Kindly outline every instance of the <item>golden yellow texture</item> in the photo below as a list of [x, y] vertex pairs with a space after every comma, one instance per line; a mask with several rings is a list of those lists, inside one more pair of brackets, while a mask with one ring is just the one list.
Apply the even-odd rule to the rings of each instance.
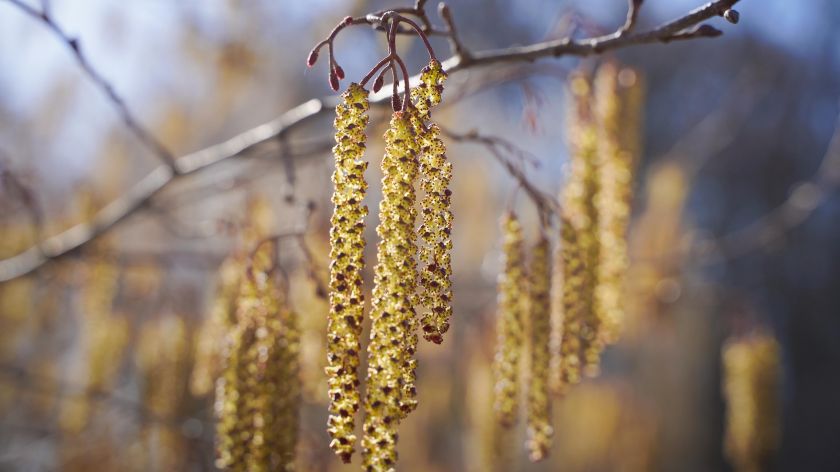
[[419, 85], [411, 91], [417, 111], [413, 123], [421, 151], [419, 157], [421, 187], [425, 194], [421, 202], [422, 222], [419, 232], [421, 241], [420, 252], [421, 269], [420, 274], [421, 291], [420, 302], [425, 308], [420, 322], [425, 339], [440, 344], [443, 339], [443, 334], [448, 331], [452, 312], [451, 265], [452, 242], [451, 238], [452, 220], [450, 183], [452, 176], [452, 164], [447, 159], [445, 146], [440, 137], [441, 132], [437, 125], [431, 122], [430, 109], [440, 102], [446, 74], [438, 61], [433, 60], [422, 71]]
[[521, 224], [514, 213], [507, 213], [501, 220], [503, 239], [503, 271], [498, 278], [498, 309], [496, 329], [497, 342], [494, 363], [494, 409], [498, 422], [507, 428], [516, 423], [519, 401], [520, 365], [524, 341], [524, 319], [527, 308], [527, 283], [523, 251], [523, 237]]
[[364, 131], [369, 119], [365, 112], [369, 109], [368, 92], [353, 82], [342, 96], [342, 102], [336, 107], [334, 156], [335, 162], [333, 202], [335, 206], [331, 219], [330, 244], [330, 308], [328, 325], [327, 366], [329, 405], [328, 431], [331, 437], [330, 447], [345, 462], [349, 462], [354, 450], [356, 438], [353, 433], [355, 425], [354, 417], [359, 408], [359, 355], [361, 348], [360, 340], [364, 313], [364, 295], [362, 283], [362, 270], [364, 266], [364, 219], [368, 211], [362, 203], [367, 187], [364, 175], [368, 163], [362, 160], [366, 138]]
[[221, 346], [224, 342], [224, 338], [231, 332], [231, 327], [235, 325], [235, 307], [241, 279], [245, 262], [241, 254], [237, 252], [225, 258], [219, 269], [216, 293], [212, 304], [209, 318], [200, 326], [196, 346], [195, 361], [190, 380], [190, 392], [196, 396], [202, 396], [210, 393], [221, 368], [222, 359]]
[[183, 461], [187, 446], [177, 427], [171, 426], [178, 423], [178, 418], [185, 400], [184, 395], [187, 385], [187, 374], [189, 370], [190, 341], [187, 327], [182, 317], [169, 315], [145, 324], [141, 329], [137, 343], [136, 360], [142, 380], [142, 389], [141, 398], [146, 409], [160, 421], [144, 427], [143, 435], [149, 440], [154, 440], [156, 446], [146, 445], [157, 450], [157, 468], [164, 470], [178, 470], [184, 467]]
[[595, 81], [595, 103], [598, 122], [599, 190], [595, 200], [598, 213], [598, 233], [600, 244], [598, 271], [598, 284], [595, 291], [595, 310], [602, 327], [601, 344], [614, 343], [624, 314], [623, 286], [628, 266], [628, 255], [626, 237], [630, 216], [636, 151], [628, 141], [632, 135], [638, 135], [639, 120], [638, 115], [638, 103], [634, 104], [635, 110], [629, 107], [634, 100], [622, 100], [629, 93], [636, 97], [635, 89], [640, 86], [634, 71], [620, 69], [612, 63], [606, 63], [599, 68]]
[[86, 426], [90, 418], [92, 406], [88, 398], [88, 392], [104, 393], [111, 389], [119, 370], [129, 334], [128, 321], [123, 317], [114, 316], [112, 312], [113, 302], [119, 284], [120, 268], [111, 259], [101, 258], [84, 265], [84, 281], [81, 293], [81, 333], [87, 370], [86, 382], [80, 382], [83, 389], [63, 403], [59, 422], [66, 432], [79, 432]]
[[587, 374], [593, 376], [597, 374], [602, 342], [599, 336], [601, 329], [601, 319], [594, 303], [594, 295], [598, 282], [598, 267], [600, 260], [599, 221], [597, 208], [595, 201], [599, 191], [598, 147], [597, 134], [592, 107], [592, 86], [589, 80], [581, 74], [573, 74], [570, 78], [571, 105], [567, 123], [570, 152], [570, 176], [563, 193], [563, 202], [569, 222], [575, 229], [579, 251], [583, 261], [582, 283], [580, 285], [581, 309], [578, 334], [583, 365]]
[[219, 420], [217, 430], [218, 450], [217, 467], [233, 470], [262, 471], [277, 470], [289, 471], [295, 468], [295, 450], [298, 432], [298, 411], [300, 404], [299, 359], [299, 333], [297, 316], [288, 306], [286, 296], [280, 288], [273, 269], [274, 243], [262, 245], [255, 254], [246, 273], [242, 278], [236, 314], [237, 323], [227, 351], [225, 372], [217, 385], [216, 409]]
[[551, 277], [550, 244], [547, 238], [542, 235], [533, 249], [530, 276], [530, 321], [528, 325], [530, 342], [529, 385], [528, 389], [527, 420], [527, 437], [526, 444], [531, 461], [540, 461], [548, 455], [553, 433], [549, 392], [549, 371], [551, 359], [549, 342], [550, 332], [550, 293]]
[[757, 333], [746, 337], [733, 339], [724, 344], [722, 355], [723, 361], [723, 388], [726, 401], [726, 419], [725, 452], [735, 469], [740, 472], [756, 472], [767, 470], [771, 458], [778, 446], [780, 435], [780, 408], [779, 395], [781, 371], [779, 345], [772, 335], [765, 333]]
[[381, 163], [383, 199], [380, 203], [380, 222], [376, 230], [380, 238], [377, 253], [371, 314], [372, 325], [368, 350], [368, 365], [364, 431], [362, 443], [364, 469], [369, 470], [388, 470], [393, 468], [397, 460], [396, 449], [398, 422], [416, 407], [415, 369], [416, 365], [415, 353], [417, 341], [414, 299], [417, 281], [415, 220], [416, 216], [414, 182], [418, 174], [417, 146], [410, 115], [415, 110], [409, 106], [406, 111], [394, 113], [385, 136], [385, 155]]
[[567, 386], [578, 383], [581, 378], [582, 359], [581, 354], [581, 333], [586, 310], [588, 306], [585, 296], [585, 286], [587, 279], [584, 260], [577, 229], [570, 222], [567, 218], [561, 218], [561, 232], [559, 252], [563, 283], [561, 293], [562, 317], [558, 335], [561, 339], [559, 349], [556, 353], [560, 356], [552, 362], [552, 368], [558, 373], [551, 386], [554, 393], [562, 393], [566, 391]]

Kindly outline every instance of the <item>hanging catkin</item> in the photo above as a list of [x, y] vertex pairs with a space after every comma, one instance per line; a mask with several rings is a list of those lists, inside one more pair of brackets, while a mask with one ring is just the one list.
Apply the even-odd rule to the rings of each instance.
[[723, 388], [726, 401], [726, 421], [725, 452], [737, 472], [758, 472], [768, 469], [770, 460], [778, 445], [780, 432], [779, 376], [781, 367], [778, 343], [773, 336], [765, 333], [758, 333], [747, 337], [732, 339], [725, 344], [723, 350]]
[[550, 332], [550, 290], [551, 280], [550, 245], [546, 235], [541, 235], [533, 250], [530, 277], [530, 321], [528, 325], [530, 342], [527, 437], [526, 445], [528, 449], [530, 460], [535, 462], [541, 460], [547, 456], [553, 434], [549, 388], [550, 348], [549, 344]]
[[385, 135], [385, 154], [381, 164], [383, 197], [380, 203], [380, 222], [376, 230], [381, 239], [378, 246], [371, 314], [372, 325], [368, 350], [367, 389], [365, 403], [364, 437], [362, 441], [363, 465], [366, 470], [388, 470], [393, 468], [396, 462], [397, 427], [400, 420], [416, 406], [414, 379], [416, 364], [414, 357], [417, 342], [414, 300], [417, 280], [415, 229], [416, 216], [414, 182], [418, 173], [417, 148], [410, 115], [414, 109], [408, 106], [404, 112], [395, 112]]
[[494, 409], [498, 422], [505, 427], [510, 427], [515, 424], [518, 411], [521, 354], [524, 340], [523, 324], [527, 302], [527, 283], [524, 263], [522, 226], [514, 213], [507, 213], [501, 220], [503, 239], [503, 271], [498, 278], [498, 309], [496, 329], [497, 342], [494, 363]]
[[581, 359], [588, 375], [597, 375], [602, 342], [599, 338], [601, 327], [601, 319], [594, 303], [594, 293], [598, 283], [598, 266], [600, 261], [599, 222], [595, 201], [599, 191], [599, 179], [597, 162], [598, 154], [597, 134], [592, 109], [592, 88], [588, 79], [580, 74], [575, 74], [570, 77], [571, 107], [567, 121], [571, 174], [564, 190], [563, 201], [569, 222], [574, 229], [582, 263], [582, 282], [580, 286], [581, 307], [578, 336], [580, 341]]
[[365, 112], [369, 109], [368, 92], [353, 82], [342, 96], [342, 102], [336, 107], [334, 156], [335, 161], [333, 202], [335, 206], [331, 219], [330, 244], [330, 308], [328, 326], [328, 364], [327, 368], [329, 405], [328, 431], [332, 439], [329, 447], [345, 462], [349, 462], [354, 450], [356, 438], [354, 434], [355, 416], [360, 404], [358, 375], [361, 331], [364, 312], [364, 294], [362, 284], [362, 271], [364, 264], [364, 220], [368, 210], [362, 203], [368, 185], [363, 177], [368, 163], [362, 160], [365, 147], [365, 129], [369, 119]]
[[218, 468], [239, 471], [294, 470], [294, 452], [297, 440], [298, 411], [300, 404], [300, 384], [298, 374], [299, 335], [296, 315], [287, 305], [286, 296], [279, 287], [272, 265], [276, 248], [273, 243], [262, 245], [255, 253], [250, 265], [242, 279], [237, 306], [237, 323], [226, 352], [224, 373], [217, 385], [216, 411], [219, 418], [217, 430]]
[[411, 91], [417, 112], [413, 124], [420, 147], [420, 182], [425, 195], [421, 203], [422, 221], [419, 232], [422, 243], [420, 250], [420, 260], [423, 265], [420, 275], [421, 288], [420, 301], [426, 310], [420, 320], [425, 339], [437, 343], [442, 343], [444, 333], [448, 330], [452, 312], [451, 265], [451, 239], [452, 217], [449, 185], [452, 175], [452, 164], [447, 160], [445, 146], [440, 137], [441, 130], [431, 121], [430, 110], [440, 102], [446, 74], [437, 60], [432, 60], [422, 71], [419, 85]]
[[[620, 71], [615, 64], [607, 62], [599, 68], [595, 81], [595, 100], [598, 123], [599, 191], [595, 201], [599, 217], [598, 229], [600, 248], [598, 271], [598, 284], [595, 291], [595, 308], [602, 329], [599, 337], [602, 344], [615, 342], [623, 315], [622, 292], [624, 280], [628, 265], [626, 235], [629, 222], [635, 159], [634, 151], [626, 141], [631, 134], [638, 134], [638, 118], [630, 115], [635, 110], [630, 109], [631, 100], [622, 100], [622, 95], [633, 94], [628, 88], [638, 88], [638, 82], [635, 78], [635, 73], [629, 70]], [[624, 83], [620, 85], [620, 76]], [[628, 132], [625, 127], [633, 129]]]
[[588, 305], [585, 296], [585, 286], [587, 279], [584, 260], [577, 231], [568, 218], [562, 217], [560, 223], [561, 236], [559, 250], [563, 284], [560, 297], [562, 314], [561, 320], [562, 324], [557, 335], [560, 337], [559, 356], [552, 364], [557, 373], [552, 389], [554, 393], [564, 393], [568, 385], [576, 384], [580, 381], [582, 361], [581, 356], [581, 333], [585, 311]]

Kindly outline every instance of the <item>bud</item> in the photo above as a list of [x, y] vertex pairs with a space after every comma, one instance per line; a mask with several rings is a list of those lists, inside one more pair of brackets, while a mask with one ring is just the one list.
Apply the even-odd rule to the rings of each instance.
[[402, 102], [398, 93], [393, 93], [391, 99], [391, 104], [393, 111], [401, 111], [402, 109]]
[[740, 16], [739, 12], [737, 10], [731, 9], [726, 9], [728, 10], [724, 11], [723, 16], [726, 20], [733, 24], [737, 24], [739, 22]]
[[331, 70], [329, 76], [329, 82], [330, 86], [333, 91], [338, 91], [339, 89], [339, 79], [335, 71], [336, 70]]
[[384, 83], [384, 76], [380, 74], [376, 79], [373, 85], [372, 84], [372, 89], [374, 93], [378, 92], [382, 87]]
[[317, 62], [319, 54], [318, 48], [314, 48], [309, 54], [307, 60], [307, 67], [309, 68], [313, 67], [316, 62]]
[[342, 67], [337, 64], [334, 66], [334, 70], [338, 78], [338, 79], [342, 80], [345, 78], [345, 74]]

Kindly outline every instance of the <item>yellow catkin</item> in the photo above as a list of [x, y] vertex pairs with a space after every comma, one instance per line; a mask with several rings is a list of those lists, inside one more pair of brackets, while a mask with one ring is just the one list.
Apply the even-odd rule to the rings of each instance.
[[220, 267], [215, 297], [212, 304], [210, 316], [201, 326], [198, 333], [194, 365], [190, 380], [190, 392], [196, 396], [202, 396], [210, 393], [221, 368], [221, 346], [224, 342], [224, 338], [231, 332], [231, 328], [235, 323], [235, 307], [244, 265], [242, 254], [236, 253], [227, 257]]
[[160, 419], [159, 423], [145, 426], [142, 435], [155, 442], [155, 446], [148, 446], [157, 452], [154, 456], [155, 468], [162, 470], [183, 470], [187, 445], [179, 430], [169, 426], [176, 423], [184, 402], [184, 395], [187, 389], [190, 341], [186, 324], [181, 317], [167, 316], [142, 326], [137, 345], [137, 362], [142, 380], [142, 401], [147, 410], [156, 418]]
[[561, 218], [560, 261], [562, 272], [563, 284], [561, 294], [562, 315], [560, 333], [559, 359], [554, 362], [554, 367], [558, 373], [556, 384], [552, 386], [555, 393], [564, 393], [568, 385], [580, 382], [582, 366], [581, 349], [583, 322], [588, 305], [585, 296], [585, 286], [587, 279], [584, 260], [577, 231], [567, 218]]
[[421, 290], [420, 301], [426, 310], [420, 322], [425, 339], [440, 344], [443, 339], [443, 335], [449, 328], [452, 311], [451, 258], [452, 243], [451, 238], [452, 220], [450, 183], [452, 176], [452, 164], [447, 159], [445, 146], [440, 137], [441, 131], [430, 119], [430, 109], [440, 102], [446, 74], [438, 61], [433, 60], [422, 71], [419, 85], [411, 91], [417, 111], [414, 127], [420, 146], [420, 182], [425, 195], [421, 202], [422, 222], [419, 232], [422, 243], [420, 250], [420, 260], [423, 265], [420, 275]]
[[503, 239], [503, 271], [498, 278], [498, 309], [496, 329], [497, 342], [494, 363], [495, 390], [494, 395], [494, 409], [498, 422], [506, 428], [514, 425], [517, 418], [520, 375], [520, 365], [524, 336], [523, 324], [527, 302], [527, 283], [523, 257], [523, 237], [521, 224], [515, 214], [509, 212], [501, 220]]
[[740, 472], [757, 472], [768, 469], [770, 461], [778, 445], [780, 434], [780, 405], [779, 401], [780, 359], [779, 347], [774, 337], [765, 333], [758, 333], [747, 337], [732, 339], [724, 345], [722, 354], [723, 362], [723, 388], [726, 401], [726, 421], [725, 452], [735, 469]]
[[362, 284], [362, 271], [364, 264], [364, 219], [368, 211], [362, 203], [368, 185], [363, 177], [368, 163], [362, 160], [365, 148], [365, 128], [369, 119], [365, 112], [369, 109], [368, 92], [354, 82], [342, 96], [342, 103], [336, 107], [335, 130], [336, 144], [333, 149], [336, 169], [333, 174], [334, 192], [332, 199], [335, 206], [331, 219], [330, 244], [330, 307], [328, 327], [327, 367], [329, 406], [328, 432], [331, 438], [330, 447], [345, 462], [349, 462], [354, 450], [356, 438], [354, 434], [355, 416], [360, 404], [358, 375], [361, 331], [364, 312], [364, 296]]
[[414, 378], [416, 365], [414, 354], [417, 342], [414, 300], [417, 276], [415, 220], [416, 216], [414, 182], [418, 173], [417, 148], [409, 114], [414, 110], [409, 108], [404, 112], [395, 112], [385, 135], [385, 155], [382, 161], [382, 200], [380, 204], [380, 222], [376, 230], [381, 240], [378, 247], [371, 314], [372, 325], [368, 353], [367, 389], [365, 403], [364, 437], [362, 441], [363, 465], [366, 470], [392, 470], [397, 459], [396, 450], [398, 422], [416, 407]]
[[[630, 215], [630, 205], [632, 197], [634, 169], [636, 160], [634, 145], [628, 141], [632, 134], [638, 134], [638, 115], [638, 103], [633, 103], [639, 83], [634, 72], [630, 70], [621, 70], [612, 63], [606, 63], [598, 69], [595, 84], [595, 97], [599, 141], [599, 191], [595, 201], [598, 213], [598, 231], [600, 246], [598, 269], [598, 285], [595, 291], [595, 310], [602, 328], [600, 337], [602, 344], [615, 343], [623, 315], [622, 293], [625, 276], [628, 266], [628, 258], [626, 236]], [[621, 99], [631, 93], [630, 99]]]
[[237, 323], [227, 351], [225, 371], [217, 385], [216, 411], [219, 421], [217, 427], [218, 455], [216, 465], [220, 468], [245, 471], [294, 470], [300, 400], [299, 363], [299, 334], [297, 316], [288, 306], [286, 296], [282, 291], [271, 267], [275, 249], [273, 245], [263, 245], [256, 253], [242, 279], [236, 313]]
[[588, 79], [580, 74], [575, 74], [570, 77], [571, 105], [568, 120], [568, 138], [570, 149], [570, 175], [564, 191], [563, 200], [569, 222], [574, 228], [577, 235], [577, 242], [583, 262], [583, 271], [580, 297], [583, 308], [579, 322], [579, 332], [582, 361], [586, 368], [585, 372], [591, 376], [597, 375], [602, 342], [598, 335], [601, 330], [601, 321], [594, 303], [594, 291], [598, 284], [598, 266], [600, 258], [600, 247], [598, 230], [599, 224], [597, 209], [595, 202], [599, 189], [597, 158], [598, 145], [596, 129], [592, 109], [592, 86]]
[[551, 277], [550, 242], [543, 234], [533, 249], [530, 279], [530, 319], [529, 328], [530, 348], [527, 437], [526, 443], [530, 460], [535, 462], [544, 459], [548, 454], [553, 434], [549, 393], [549, 371], [551, 358], [550, 351], [550, 295]]

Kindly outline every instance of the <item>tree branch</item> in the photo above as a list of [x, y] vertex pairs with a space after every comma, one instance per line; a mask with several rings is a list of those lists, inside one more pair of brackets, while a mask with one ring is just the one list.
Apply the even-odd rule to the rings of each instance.
[[20, 0], [6, 0], [12, 5], [31, 17], [39, 21], [71, 50], [78, 65], [101, 92], [106, 95], [108, 99], [117, 110], [125, 126], [149, 149], [176, 174], [179, 172], [175, 157], [170, 151], [147, 130], [143, 127], [130, 111], [124, 100], [116, 92], [114, 86], [110, 83], [92, 66], [90, 62], [82, 52], [79, 39], [69, 36], [53, 19], [47, 7], [39, 11]]
[[[288, 111], [275, 120], [244, 132], [220, 144], [177, 158], [153, 171], [141, 180], [125, 194], [105, 207], [89, 222], [80, 224], [48, 239], [13, 257], [0, 261], [0, 282], [29, 274], [51, 261], [64, 257], [83, 246], [142, 208], [165, 188], [181, 177], [194, 173], [225, 160], [237, 157], [264, 143], [281, 137], [287, 132], [314, 117], [332, 110], [337, 102], [336, 96], [323, 99], [312, 99]], [[739, 0], [716, 0], [694, 10], [682, 17], [645, 32], [622, 34], [622, 28], [611, 34], [580, 40], [565, 39], [537, 43], [528, 46], [464, 53], [465, 49], [444, 61], [442, 66], [451, 74], [470, 68], [508, 62], [533, 61], [542, 58], [568, 55], [586, 56], [635, 45], [716, 36], [720, 34], [719, 30], [701, 23], [730, 9]], [[124, 103], [90, 66], [78, 50], [78, 44], [51, 22], [45, 23], [64, 41], [71, 45], [80, 65], [105, 91], [122, 113], [127, 125], [136, 133], [140, 129], [128, 113]], [[39, 20], [45, 21], [40, 13], [17, 0], [7, 0]], [[391, 98], [390, 91], [382, 90], [371, 96], [371, 103], [384, 103]], [[410, 82], [419, 83], [419, 76], [414, 76]]]

